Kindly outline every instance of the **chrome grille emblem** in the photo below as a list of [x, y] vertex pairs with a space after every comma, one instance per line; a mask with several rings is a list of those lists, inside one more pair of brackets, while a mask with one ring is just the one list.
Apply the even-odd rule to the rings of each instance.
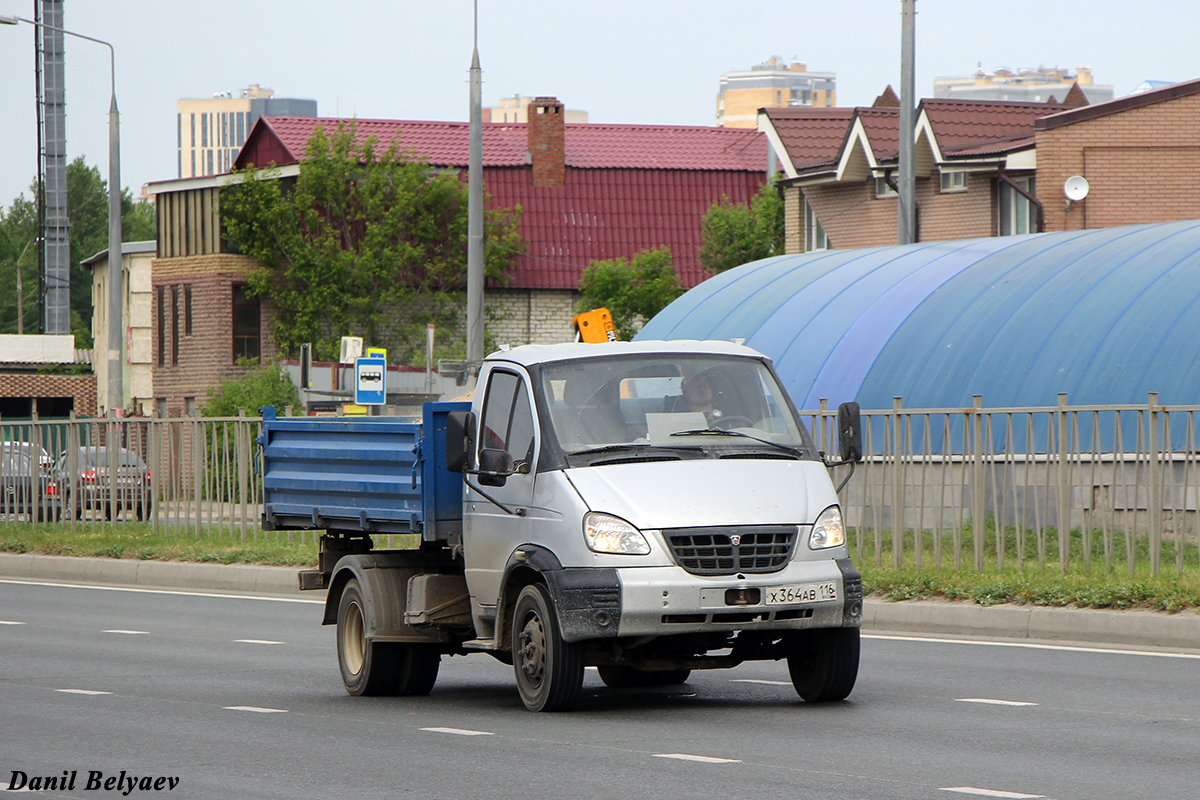
[[740, 545], [741, 536], [737, 534], [730, 535], [731, 544], [736, 547]]

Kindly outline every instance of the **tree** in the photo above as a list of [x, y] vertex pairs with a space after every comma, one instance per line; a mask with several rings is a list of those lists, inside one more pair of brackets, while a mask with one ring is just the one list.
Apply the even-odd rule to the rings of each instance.
[[[70, 223], [70, 300], [72, 333], [76, 334], [76, 348], [91, 348], [92, 274], [80, 266], [81, 262], [108, 248], [108, 188], [97, 167], [89, 167], [81, 155], [67, 166], [67, 198]], [[17, 317], [16, 269], [21, 269], [22, 287], [21, 300], [25, 333], [36, 333], [38, 316], [37, 185], [35, 180], [29, 190], [30, 200], [23, 194], [15, 199], [7, 211], [0, 211], [0, 332], [14, 333], [18, 330]], [[122, 242], [156, 239], [155, 209], [152, 203], [134, 201], [127, 188], [122, 193]]]
[[209, 387], [209, 399], [201, 411], [205, 417], [237, 417], [239, 409], [246, 409], [250, 415], [256, 415], [261, 407], [271, 405], [282, 411], [286, 406], [299, 406], [299, 395], [296, 386], [277, 364], [270, 364], [259, 367], [255, 361], [242, 359], [238, 365], [247, 370], [241, 378], [225, 380], [216, 387]]
[[639, 252], [630, 261], [623, 258], [592, 262], [585, 270], [579, 285], [582, 296], [576, 309], [581, 312], [600, 307], [609, 308], [619, 339], [630, 340], [645, 322], [664, 308], [683, 292], [668, 247], [658, 249]]
[[[374, 137], [357, 145], [353, 122], [328, 136], [318, 127], [295, 181], [279, 179], [278, 172], [244, 173], [242, 182], [221, 191], [221, 217], [235, 246], [261, 265], [248, 277], [252, 294], [270, 299], [279, 311], [273, 334], [282, 353], [295, 355], [301, 343], [312, 342], [316, 359], [336, 359], [341, 335], [360, 335], [370, 344], [388, 347], [391, 360], [402, 363], [423, 354], [425, 326], [430, 323], [453, 329], [461, 326], [466, 277], [467, 188], [457, 175], [441, 173], [393, 144], [382, 151]], [[523, 249], [516, 231], [520, 207], [485, 213], [486, 277], [500, 281], [510, 261]]]
[[762, 185], [749, 206], [731, 202], [726, 196], [709, 208], [703, 219], [700, 261], [706, 270], [715, 274], [755, 260], [783, 254], [784, 226], [784, 213], [783, 202], [773, 181]]

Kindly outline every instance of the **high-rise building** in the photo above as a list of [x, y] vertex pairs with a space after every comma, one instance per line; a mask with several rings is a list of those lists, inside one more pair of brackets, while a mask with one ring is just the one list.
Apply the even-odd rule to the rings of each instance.
[[1062, 67], [1012, 70], [1004, 67], [989, 71], [984, 71], [980, 65], [973, 76], [936, 78], [934, 82], [934, 98], [987, 100], [1011, 102], [1048, 102], [1052, 96], [1058, 103], [1063, 101], [1073, 85], [1078, 83], [1090, 105], [1111, 100], [1114, 96], [1114, 86], [1094, 84], [1091, 67], [1077, 67], [1075, 74]]
[[182, 99], [177, 102], [178, 177], [183, 178], [220, 174], [229, 171], [256, 120], [263, 115], [302, 117], [317, 117], [316, 100], [274, 97], [273, 90], [253, 84], [239, 93], [219, 93], [208, 99]]
[[716, 111], [717, 127], [757, 128], [757, 109], [787, 107], [832, 107], [836, 105], [836, 72], [810, 72], [804, 62], [785, 63], [779, 56], [772, 56], [766, 61], [754, 66], [750, 70], [728, 72], [720, 77]]
[[[533, 98], [517, 94], [511, 97], [502, 98], [496, 107], [482, 108], [482, 121], [493, 123], [528, 123], [527, 107]], [[571, 124], [589, 123], [588, 111], [565, 109], [563, 122]]]

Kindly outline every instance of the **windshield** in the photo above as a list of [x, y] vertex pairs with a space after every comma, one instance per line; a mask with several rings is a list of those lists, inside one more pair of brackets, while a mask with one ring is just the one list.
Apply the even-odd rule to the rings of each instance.
[[802, 424], [796, 418], [770, 369], [759, 359], [732, 356], [671, 354], [638, 355], [550, 363], [541, 368], [541, 390], [550, 411], [550, 421], [560, 446], [567, 455], [628, 448], [667, 449], [737, 448], [816, 458], [815, 448]]

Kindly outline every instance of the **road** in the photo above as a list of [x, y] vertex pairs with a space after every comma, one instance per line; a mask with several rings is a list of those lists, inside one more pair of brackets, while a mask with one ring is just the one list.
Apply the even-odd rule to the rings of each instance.
[[[1136, 798], [1193, 797], [1196, 793], [1196, 743], [1200, 741], [1200, 653], [882, 635], [865, 637], [858, 686], [846, 703], [810, 707], [797, 699], [782, 663], [753, 663], [730, 670], [697, 672], [683, 688], [608, 690], [589, 669], [582, 708], [570, 714], [534, 714], [523, 710], [509, 668], [484, 655], [446, 659], [432, 695], [419, 698], [353, 698], [344, 693], [337, 674], [332, 628], [319, 626], [320, 601], [1, 580], [0, 588], [0, 791], [8, 788], [16, 770], [32, 778], [75, 776], [75, 791], [41, 793], [48, 797], [121, 797], [131, 778], [163, 778], [161, 791], [136, 789], [129, 794], [197, 798], [579, 798], [965, 798], [969, 797]], [[91, 777], [101, 788], [85, 790]]]

